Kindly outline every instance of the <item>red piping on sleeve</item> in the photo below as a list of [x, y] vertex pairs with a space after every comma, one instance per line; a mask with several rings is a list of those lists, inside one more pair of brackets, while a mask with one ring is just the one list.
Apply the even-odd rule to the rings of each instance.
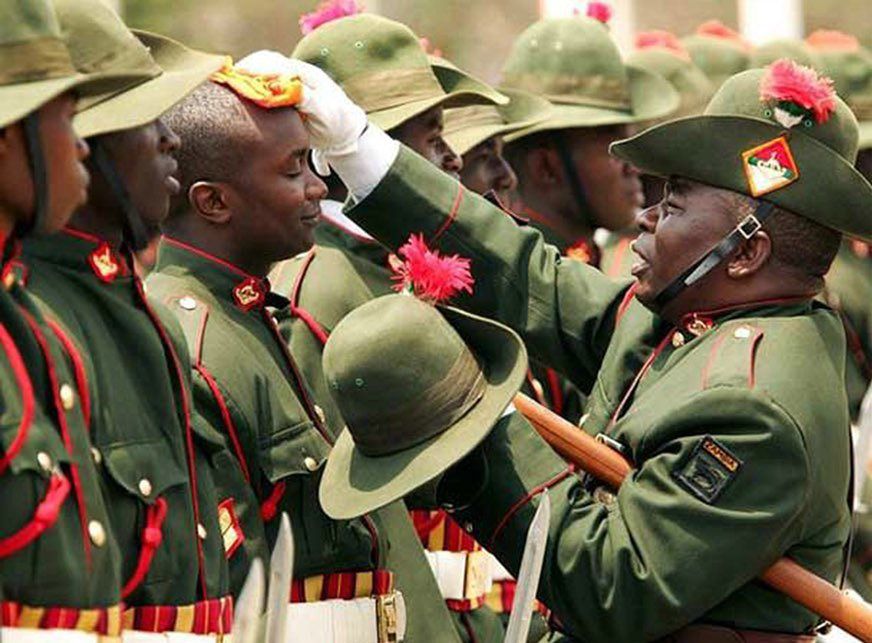
[[219, 409], [224, 426], [231, 441], [234, 451], [246, 481], [250, 483], [250, 475], [235, 425], [231, 416], [224, 397], [211, 373], [202, 364], [198, 364], [193, 368], [203, 377], [207, 384]]
[[463, 200], [464, 194], [464, 189], [462, 184], [458, 183], [458, 190], [454, 202], [450, 211], [445, 220], [433, 235], [430, 240], [431, 244], [436, 242], [439, 238], [452, 224], [456, 218], [460, 206]]
[[489, 540], [491, 548], [502, 531], [514, 515], [527, 503], [533, 498], [541, 493], [545, 490], [559, 483], [574, 473], [574, 467], [570, 465], [567, 469], [551, 479], [533, 488], [524, 496], [511, 506], [509, 510], [500, 521], [494, 531]]
[[3, 324], [0, 324], [0, 345], [8, 358], [22, 399], [22, 416], [14, 438], [0, 460], [0, 474], [4, 471], [20, 450], [25, 442], [33, 420], [35, 403], [33, 387], [20, 352]]

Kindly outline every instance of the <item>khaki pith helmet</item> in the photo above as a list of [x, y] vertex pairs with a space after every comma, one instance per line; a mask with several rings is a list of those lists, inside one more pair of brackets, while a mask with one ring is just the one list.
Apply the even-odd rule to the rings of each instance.
[[528, 27], [515, 41], [503, 69], [502, 86], [508, 89], [518, 89], [544, 97], [554, 106], [551, 115], [542, 122], [508, 136], [506, 140], [514, 140], [542, 131], [642, 122], [668, 114], [676, 108], [679, 98], [668, 82], [656, 74], [624, 64], [619, 51], [606, 26], [597, 20], [586, 17], [541, 20]]
[[54, 98], [74, 88], [80, 96], [110, 86], [123, 85], [131, 81], [131, 73], [108, 76], [93, 76], [76, 70], [62, 36], [59, 23], [53, 8], [47, 0], [0, 0], [0, 127], [16, 122]]
[[372, 14], [360, 14], [346, 17], [321, 25], [302, 39], [292, 53], [293, 57], [320, 67], [338, 83], [353, 101], [365, 110], [370, 120], [384, 130], [390, 130], [436, 106], [447, 107], [495, 102], [491, 91], [483, 92], [475, 88], [461, 87], [449, 92], [445, 91], [434, 73], [417, 36], [406, 25]]
[[[763, 92], [773, 68], [782, 63], [794, 65], [785, 59], [765, 69], [748, 70], [730, 78], [713, 97], [703, 115], [675, 120], [654, 127], [632, 138], [614, 143], [610, 149], [614, 155], [635, 165], [643, 172], [667, 177], [679, 176], [769, 201], [784, 209], [846, 234], [866, 240], [872, 239], [872, 187], [854, 167], [858, 148], [858, 129], [855, 117], [844, 101], [837, 97], [827, 104], [833, 109], [825, 121], [815, 116], [813, 108], [803, 108], [794, 101], [763, 99]], [[802, 83], [784, 82], [781, 86], [797, 86]]]

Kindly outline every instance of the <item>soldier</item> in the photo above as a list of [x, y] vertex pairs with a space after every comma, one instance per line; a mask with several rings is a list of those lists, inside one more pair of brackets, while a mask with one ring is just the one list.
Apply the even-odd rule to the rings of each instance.
[[[295, 107], [303, 100], [323, 104], [332, 103], [332, 96], [301, 88], [291, 76], [281, 74], [276, 81], [228, 67], [167, 114], [169, 123], [182, 139], [178, 173], [185, 198], [177, 201], [167, 222], [156, 268], [148, 278], [149, 291], [174, 310], [187, 335], [195, 374], [195, 401], [205, 417], [221, 419], [220, 427], [233, 446], [238, 466], [257, 496], [269, 541], [275, 540], [279, 512], [288, 511], [295, 535], [294, 580], [289, 592], [288, 641], [327, 640], [345, 642], [403, 640], [440, 641], [438, 612], [428, 612], [427, 604], [445, 611], [438, 601], [419, 600], [414, 576], [430, 572], [404, 511], [394, 507], [350, 521], [333, 521], [323, 514], [316, 499], [320, 472], [336, 435], [279, 333], [269, 307], [285, 307], [288, 301], [270, 290], [266, 277], [272, 264], [309, 249], [326, 189], [308, 165], [308, 136]], [[404, 595], [410, 607], [407, 620]]]
[[[685, 48], [674, 34], [664, 31], [650, 31], [637, 34], [636, 50], [627, 57], [627, 63], [659, 75], [668, 81], [679, 94], [680, 100], [678, 108], [671, 114], [640, 125], [641, 129], [670, 119], [700, 114], [713, 93], [714, 88], [704, 73], [694, 64]], [[629, 247], [637, 232], [634, 227], [609, 233], [602, 245], [602, 258], [600, 267], [605, 274], [614, 278], [629, 278], [634, 255]], [[650, 207], [662, 199], [665, 181], [659, 177], [643, 174], [641, 178], [644, 196], [644, 207]]]
[[[440, 499], [513, 571], [540, 491], [549, 487], [553, 515], [539, 593], [569, 634], [590, 641], [814, 640], [815, 614], [752, 580], [783, 554], [832, 582], [841, 574], [850, 526], [850, 434], [843, 379], [845, 343], [839, 316], [813, 299], [845, 233], [872, 240], [872, 187], [854, 168], [858, 127], [849, 109], [813, 71], [788, 61], [737, 75], [723, 85], [701, 116], [671, 121], [613, 146], [613, 152], [642, 170], [670, 176], [664, 201], [640, 214], [634, 285], [616, 284], [580, 262], [566, 262], [534, 232], [518, 228], [489, 203], [471, 194], [370, 125], [356, 140], [356, 151], [326, 156], [357, 202], [348, 215], [382, 242], [396, 249], [412, 233], [435, 239], [439, 252], [468, 256], [477, 285], [466, 307], [494, 316], [518, 332], [535, 356], [593, 390], [585, 431], [606, 436], [637, 468], [615, 494], [582, 483], [528, 430], [498, 432], [473, 456], [440, 481]], [[345, 466], [321, 494], [324, 506], [334, 515], [354, 513], [343, 503], [355, 481]], [[327, 132], [350, 108], [334, 100], [335, 113], [309, 112], [306, 125]], [[350, 150], [346, 129], [316, 141], [322, 148]], [[394, 444], [407, 435], [407, 424], [395, 429]]]
[[[132, 252], [139, 249], [145, 222], [155, 226], [166, 216], [170, 195], [179, 189], [173, 175], [179, 140], [159, 116], [222, 65], [224, 58], [190, 50], [173, 41], [150, 34], [133, 35], [100, 0], [57, 0], [56, 5], [76, 66], [81, 69], [125, 64], [142, 70], [149, 78], [129, 90], [101, 96], [77, 116], [76, 126], [91, 144], [93, 179], [86, 204], [76, 211], [69, 226], [56, 236], [29, 240], [24, 253], [25, 275], [34, 292], [58, 319], [69, 344], [83, 349], [80, 375], [88, 390], [92, 461], [101, 475], [115, 534], [122, 552], [122, 585], [124, 642], [166, 641], [165, 633], [187, 633], [197, 640], [219, 640], [231, 630], [232, 610], [226, 559], [240, 543], [241, 533], [235, 539], [219, 523], [219, 512], [239, 512], [232, 499], [219, 494], [210, 472], [226, 449], [222, 437], [191, 413], [190, 376], [184, 337], [171, 316], [150, 303], [134, 270]], [[117, 43], [118, 52], [95, 46], [100, 41]], [[257, 542], [256, 532], [245, 535]]]
[[[447, 173], [457, 177], [463, 162], [443, 139], [443, 106], [506, 103], [509, 99], [442, 59], [426, 56], [417, 37], [406, 26], [368, 13], [340, 18], [316, 28], [297, 45], [294, 55], [318, 66], [357, 97], [369, 117]], [[344, 423], [324, 383], [321, 362], [321, 349], [330, 331], [346, 313], [372, 296], [392, 291], [389, 253], [338, 211], [324, 207], [325, 223], [316, 228], [317, 247], [307, 256], [276, 267], [271, 276], [276, 289], [289, 297], [292, 306], [278, 314], [283, 332], [308, 381], [312, 383], [330, 424], [340, 430]], [[501, 641], [504, 634], [500, 618], [484, 604], [486, 590], [491, 584], [490, 558], [472, 538], [442, 513], [422, 509], [411, 514], [443, 595], [463, 640]], [[390, 79], [395, 85], [390, 92], [370, 79]], [[443, 626], [441, 636], [449, 636]]]
[[86, 422], [88, 391], [76, 368], [82, 357], [57, 334], [55, 325], [43, 316], [12, 268], [21, 239], [32, 234], [52, 234], [64, 226], [75, 208], [85, 200], [88, 176], [83, 163], [89, 149], [72, 129], [77, 97], [120, 88], [145, 78], [133, 68], [114, 73], [77, 74], [62, 40], [58, 21], [49, 3], [39, 0], [3, 0], [0, 5], [4, 25], [0, 31], [0, 153], [0, 221], [3, 249], [0, 326], [2, 399], [2, 428], [0, 432], [0, 487], [4, 497], [0, 530], [0, 638], [9, 643], [78, 641], [96, 643], [99, 636], [120, 636], [120, 557], [90, 454]]
[[708, 77], [716, 90], [728, 78], [748, 68], [750, 58], [751, 46], [734, 30], [716, 20], [710, 20], [699, 25], [694, 34], [684, 37], [681, 42], [690, 54], [693, 61]]

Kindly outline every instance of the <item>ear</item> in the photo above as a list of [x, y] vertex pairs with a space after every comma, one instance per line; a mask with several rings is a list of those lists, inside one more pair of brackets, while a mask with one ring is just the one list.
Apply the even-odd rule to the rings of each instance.
[[218, 225], [224, 225], [230, 221], [232, 216], [228, 203], [227, 187], [223, 184], [205, 181], [198, 181], [191, 185], [188, 191], [188, 201], [194, 211], [209, 222]]
[[759, 272], [768, 262], [772, 252], [772, 244], [771, 239], [767, 232], [760, 230], [749, 239], [743, 241], [727, 263], [727, 275], [733, 279], [746, 279]]
[[526, 160], [527, 167], [530, 176], [537, 185], [552, 187], [559, 185], [563, 178], [561, 165], [556, 150], [549, 146], [542, 146], [533, 148], [529, 151]]

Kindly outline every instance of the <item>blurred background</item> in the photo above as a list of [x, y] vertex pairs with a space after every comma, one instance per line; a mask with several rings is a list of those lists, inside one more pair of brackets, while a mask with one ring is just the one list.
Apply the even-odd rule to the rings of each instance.
[[[619, 44], [628, 49], [631, 45], [633, 32], [650, 29], [666, 29], [682, 35], [692, 32], [700, 22], [715, 18], [740, 31], [755, 44], [780, 36], [801, 37], [818, 28], [837, 29], [853, 33], [868, 46], [872, 46], [872, 0], [610, 0], [614, 13], [612, 27]], [[579, 7], [583, 14], [586, 3], [566, 0], [362, 0], [367, 10], [404, 22], [457, 64], [489, 81], [498, 81], [499, 70], [513, 40], [524, 28], [543, 14], [560, 15]], [[301, 36], [298, 25], [299, 14], [314, 10], [320, 0], [114, 0], [130, 26], [156, 31], [179, 39], [195, 47], [228, 53], [237, 57], [255, 49], [268, 48], [289, 53]]]

